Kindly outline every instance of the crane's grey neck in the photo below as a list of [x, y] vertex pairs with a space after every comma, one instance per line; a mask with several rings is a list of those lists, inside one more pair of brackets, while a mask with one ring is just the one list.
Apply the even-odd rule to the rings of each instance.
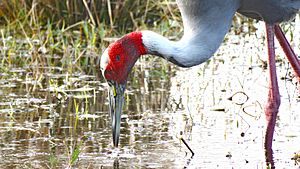
[[[237, 7], [233, 6], [226, 6], [226, 5], [219, 9], [217, 9], [221, 7], [210, 7], [210, 10], [204, 10], [205, 14], [200, 14], [196, 11], [193, 13], [185, 10], [181, 11], [182, 16], [184, 25], [184, 34], [180, 41], [171, 41], [164, 37], [156, 33], [149, 31], [142, 31], [142, 37], [143, 43], [147, 49], [147, 53], [155, 55], [160, 56], [173, 63], [179, 66], [184, 67], [190, 67], [201, 64], [210, 58], [215, 52], [218, 48], [222, 42], [225, 35], [228, 31], [230, 27], [232, 18], [235, 12]], [[214, 12], [214, 11], [218, 10], [218, 13]], [[194, 18], [193, 15], [197, 15]], [[202, 17], [198, 15], [204, 15]]]

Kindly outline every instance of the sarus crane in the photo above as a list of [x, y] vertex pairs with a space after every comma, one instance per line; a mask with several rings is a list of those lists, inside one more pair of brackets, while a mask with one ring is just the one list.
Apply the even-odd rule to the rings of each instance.
[[111, 117], [113, 136], [113, 144], [117, 147], [119, 142], [121, 113], [124, 100], [124, 93], [128, 76], [137, 59], [142, 55], [149, 54], [161, 57], [181, 67], [190, 67], [198, 65], [206, 61], [211, 58], [222, 42], [225, 35], [230, 28], [232, 19], [236, 12], [248, 17], [264, 21], [266, 26], [268, 54], [269, 89], [267, 101], [264, 110], [266, 117], [267, 125], [264, 145], [265, 145], [267, 161], [272, 161], [272, 142], [277, 113], [280, 105], [280, 96], [276, 73], [275, 59], [274, 36], [276, 36], [290, 63], [294, 71], [297, 78], [300, 78], [300, 62], [291, 47], [279, 25], [279, 23], [292, 19], [300, 8], [300, 0], [176, 0], [177, 4], [180, 10], [183, 22], [184, 29], [184, 33], [182, 37], [179, 41], [171, 41], [164, 37], [151, 31], [139, 31], [129, 33], [110, 45], [102, 54], [100, 66], [104, 77], [110, 86], [109, 91], [109, 109]]

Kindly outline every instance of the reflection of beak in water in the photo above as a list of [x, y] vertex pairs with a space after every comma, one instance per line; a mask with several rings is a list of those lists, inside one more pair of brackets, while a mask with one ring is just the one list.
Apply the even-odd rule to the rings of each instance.
[[115, 158], [113, 165], [113, 168], [115, 169], [119, 169], [119, 158]]
[[120, 132], [121, 113], [123, 104], [124, 102], [124, 98], [125, 84], [119, 84], [115, 82], [109, 82], [110, 89], [109, 90], [109, 109], [111, 118], [113, 137], [113, 143], [115, 147], [118, 147]]

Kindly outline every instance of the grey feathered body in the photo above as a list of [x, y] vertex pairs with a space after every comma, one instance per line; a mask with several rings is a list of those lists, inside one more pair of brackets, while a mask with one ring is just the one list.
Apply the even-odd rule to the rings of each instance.
[[237, 11], [242, 14], [248, 17], [256, 19], [262, 20], [268, 23], [277, 23], [289, 20], [290, 19], [296, 14], [300, 7], [300, 0], [241, 0], [240, 3], [239, 9]]

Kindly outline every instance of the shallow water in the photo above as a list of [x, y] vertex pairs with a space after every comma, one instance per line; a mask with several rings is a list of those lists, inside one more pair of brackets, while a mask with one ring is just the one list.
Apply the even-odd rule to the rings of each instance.
[[[108, 115], [107, 84], [95, 77], [82, 74], [65, 74], [62, 69], [47, 72], [40, 74], [45, 80], [39, 81], [27, 67], [17, 67], [9, 73], [1, 73], [0, 88], [0, 168], [65, 168], [70, 167], [71, 155], [78, 146], [80, 151], [78, 160], [71, 164], [73, 168], [222, 168], [266, 168], [263, 143], [265, 127], [265, 119], [263, 111], [263, 107], [267, 97], [267, 87], [268, 83], [267, 72], [265, 68], [266, 54], [264, 38], [264, 26], [261, 22], [254, 25], [258, 30], [254, 33], [236, 33], [236, 28], [231, 31], [213, 59], [199, 66], [187, 69], [182, 69], [168, 63], [159, 58], [152, 58], [149, 62], [144, 58], [140, 59], [131, 75], [126, 94], [126, 103], [122, 117], [120, 144], [120, 149], [113, 148], [110, 125], [110, 120]], [[275, 168], [299, 168], [299, 164], [292, 160], [294, 153], [300, 150], [300, 111], [299, 96], [292, 73], [282, 51], [278, 48], [277, 67], [281, 98], [281, 103], [275, 131], [273, 144]], [[181, 136], [186, 141], [195, 153], [193, 157], [185, 145], [180, 140]], [[298, 43], [295, 48], [300, 48]]]

